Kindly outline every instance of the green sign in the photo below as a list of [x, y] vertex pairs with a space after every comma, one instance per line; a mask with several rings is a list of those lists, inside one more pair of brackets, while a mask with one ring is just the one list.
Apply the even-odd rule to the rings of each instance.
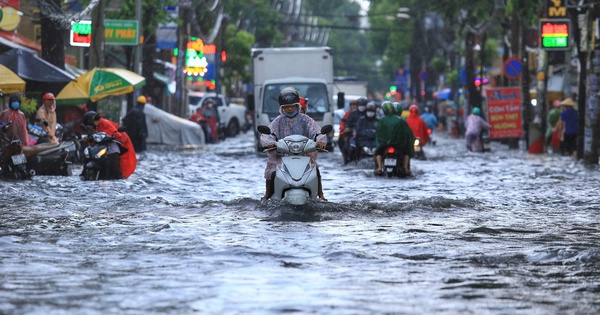
[[113, 20], [105, 19], [105, 43], [108, 45], [138, 45], [138, 20]]
[[547, 50], [565, 50], [569, 49], [570, 21], [567, 19], [545, 19], [541, 21], [540, 29], [541, 31], [540, 35], [541, 39], [541, 48]]
[[[138, 20], [113, 20], [105, 19], [104, 22], [105, 45], [132, 45], [134, 46], [138, 44]], [[76, 46], [89, 47], [91, 43], [92, 26], [90, 21], [80, 21], [78, 22], [72, 22], [72, 25], [70, 35], [70, 42], [72, 46]]]

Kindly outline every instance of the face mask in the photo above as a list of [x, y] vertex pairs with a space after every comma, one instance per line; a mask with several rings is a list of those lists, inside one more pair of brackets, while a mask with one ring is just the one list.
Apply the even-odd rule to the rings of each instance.
[[298, 110], [297, 109], [291, 114], [286, 113], [288, 112], [284, 112], [284, 115], [289, 118], [293, 118], [294, 117], [298, 114]]
[[366, 110], [366, 106], [358, 106], [358, 110], [361, 112], [364, 112]]
[[369, 111], [367, 111], [366, 114], [366, 116], [371, 118], [375, 116], [375, 112]]
[[20, 103], [18, 102], [12, 102], [10, 105], [11, 108], [15, 110], [18, 110], [20, 107]]

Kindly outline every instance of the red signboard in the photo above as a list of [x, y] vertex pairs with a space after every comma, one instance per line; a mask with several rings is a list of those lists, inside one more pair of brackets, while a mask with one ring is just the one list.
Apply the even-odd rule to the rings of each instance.
[[486, 91], [487, 99], [487, 107], [488, 121], [492, 127], [490, 131], [490, 138], [511, 138], [523, 136], [521, 98], [521, 91], [520, 87], [510, 87], [508, 88], [491, 88]]

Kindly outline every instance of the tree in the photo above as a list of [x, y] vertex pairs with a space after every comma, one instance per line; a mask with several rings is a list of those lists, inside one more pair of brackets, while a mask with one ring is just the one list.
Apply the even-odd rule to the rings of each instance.
[[239, 30], [233, 25], [229, 25], [225, 36], [224, 49], [227, 53], [227, 61], [223, 63], [222, 68], [227, 75], [223, 76], [223, 85], [225, 86], [227, 95], [234, 96], [242, 96], [243, 90], [244, 92], [243, 83], [251, 81], [252, 77], [250, 71], [247, 70], [252, 61], [251, 56], [251, 49], [254, 42], [254, 36], [245, 31]]

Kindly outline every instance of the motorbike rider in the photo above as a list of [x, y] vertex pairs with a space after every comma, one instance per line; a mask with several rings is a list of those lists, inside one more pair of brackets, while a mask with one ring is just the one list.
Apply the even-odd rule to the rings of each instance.
[[413, 132], [414, 136], [420, 140], [421, 146], [425, 146], [429, 140], [429, 134], [427, 125], [419, 115], [419, 109], [417, 105], [414, 104], [409, 107], [409, 116], [406, 120], [408, 124]]
[[[305, 136], [309, 138], [314, 138], [317, 134], [317, 147], [320, 149], [325, 149], [327, 142], [326, 135], [320, 135], [320, 128], [316, 122], [309, 116], [300, 112], [301, 109], [299, 93], [294, 89], [290, 87], [286, 87], [280, 91], [278, 98], [280, 115], [273, 120], [269, 126], [272, 133], [276, 135], [277, 139], [281, 139], [288, 136], [296, 134]], [[264, 175], [266, 182], [266, 189], [265, 194], [262, 200], [266, 200], [270, 198], [274, 192], [274, 180], [278, 157], [276, 150], [267, 151], [268, 159]], [[261, 145], [265, 148], [270, 148], [275, 147], [276, 143], [275, 138], [271, 135], [261, 134]], [[323, 194], [320, 172], [317, 165], [318, 189], [318, 196], [321, 200], [326, 201]], [[309, 154], [313, 159], [316, 159], [316, 152]]]
[[351, 159], [353, 155], [356, 160], [363, 147], [375, 148], [376, 132], [376, 125], [378, 120], [376, 116], [377, 107], [376, 103], [371, 101], [367, 103], [365, 111], [365, 116], [359, 119], [353, 132], [353, 138], [350, 143], [351, 149]]
[[[368, 102], [367, 98], [363, 97], [359, 97], [356, 102], [357, 108], [358, 109], [351, 112], [345, 122], [344, 133], [352, 136], [357, 124], [360, 119], [366, 115], [366, 106]], [[350, 144], [351, 137], [348, 137], [343, 149], [343, 155], [348, 158], [350, 162], [353, 149]]]
[[435, 115], [433, 114], [428, 106], [427, 106], [425, 107], [424, 108], [424, 112], [420, 116], [426, 124], [428, 128], [432, 131], [436, 130], [438, 122], [438, 121]]
[[53, 93], [47, 93], [43, 95], [43, 104], [37, 110], [35, 119], [36, 125], [40, 126], [46, 134], [45, 138], [47, 142], [52, 143], [59, 143], [59, 142], [56, 136], [57, 119], [56, 112], [56, 101], [55, 97]]
[[29, 138], [27, 128], [27, 121], [24, 113], [20, 110], [21, 100], [21, 96], [18, 94], [13, 94], [9, 96], [9, 107], [1, 112], [0, 113], [0, 120], [6, 123], [13, 121], [6, 131], [6, 136], [9, 141], [20, 140], [22, 145], [26, 146], [29, 142]]
[[88, 111], [83, 118], [83, 124], [94, 128], [93, 133], [100, 132], [104, 132], [113, 137], [121, 142], [121, 147], [116, 147], [109, 148], [110, 158], [115, 162], [110, 164], [115, 167], [110, 171], [113, 179], [117, 179], [128, 178], [134, 171], [137, 164], [137, 160], [134, 147], [127, 133], [118, 131], [119, 125], [107, 119], [103, 118], [95, 111]]
[[338, 144], [343, 156], [344, 166], [350, 161], [345, 149], [346, 144], [348, 144], [352, 134], [351, 132], [345, 132], [347, 122], [351, 113], [357, 110], [357, 100], [352, 100], [349, 102], [350, 110], [346, 112], [340, 122], [340, 133], [338, 141]]
[[471, 114], [467, 118], [465, 122], [465, 138], [468, 151], [479, 152], [483, 151], [483, 145], [481, 141], [481, 135], [482, 131], [491, 129], [491, 125], [480, 117], [481, 111], [479, 107], [474, 107]]
[[375, 174], [379, 175], [383, 173], [383, 150], [390, 145], [400, 152], [403, 157], [403, 166], [405, 175], [410, 175], [410, 169], [409, 165], [410, 157], [414, 156], [414, 136], [407, 122], [398, 115], [396, 106], [390, 102], [387, 101], [382, 104], [382, 109], [385, 115], [378, 123], [376, 128], [378, 148], [375, 151], [375, 166], [376, 164]]

